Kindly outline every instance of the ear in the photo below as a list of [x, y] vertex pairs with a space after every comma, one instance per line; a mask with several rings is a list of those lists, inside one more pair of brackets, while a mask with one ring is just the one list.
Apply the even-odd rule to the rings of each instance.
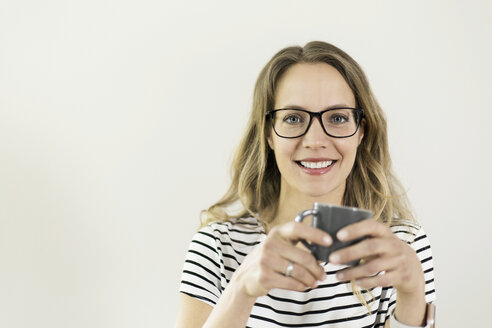
[[267, 137], [267, 141], [269, 146], [272, 150], [274, 149], [273, 145], [273, 141], [271, 136], [271, 132]]
[[273, 151], [274, 149], [273, 144], [274, 146], [272, 135], [273, 134], [271, 129], [266, 131], [266, 137], [268, 145]]
[[365, 119], [363, 119], [360, 125], [359, 130], [359, 137], [358, 144], [359, 146], [362, 141], [364, 136], [365, 130], [365, 126], [366, 122]]

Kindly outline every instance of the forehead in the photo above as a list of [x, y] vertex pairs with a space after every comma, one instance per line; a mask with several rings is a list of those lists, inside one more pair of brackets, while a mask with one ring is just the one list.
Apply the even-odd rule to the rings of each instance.
[[277, 84], [275, 99], [275, 108], [279, 108], [293, 106], [299, 106], [310, 110], [317, 111], [336, 105], [355, 107], [355, 98], [352, 91], [340, 73], [332, 66], [325, 63], [300, 63], [292, 66], [282, 75]]

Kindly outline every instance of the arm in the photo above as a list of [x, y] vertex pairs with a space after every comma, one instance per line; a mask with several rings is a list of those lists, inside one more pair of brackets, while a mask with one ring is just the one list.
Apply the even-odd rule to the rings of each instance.
[[[425, 297], [418, 297], [415, 299], [407, 298], [397, 295], [397, 300], [395, 310], [395, 317], [399, 322], [404, 323], [408, 325], [419, 327], [425, 326], [426, 322], [425, 314], [426, 312], [426, 308]], [[384, 328], [390, 328], [390, 320], [386, 320]], [[418, 318], [422, 318], [420, 323]]]
[[213, 308], [206, 303], [197, 299], [182, 293], [180, 293], [179, 307], [177, 317], [175, 324], [175, 328], [184, 327], [202, 327], [209, 315]]
[[[213, 307], [201, 301], [186, 295], [181, 296], [180, 307], [175, 328], [186, 327], [226, 327], [230, 328], [239, 327], [245, 327], [257, 297], [265, 295], [273, 288], [280, 288], [301, 291], [316, 286], [318, 280], [324, 279], [326, 273], [309, 251], [295, 247], [294, 242], [302, 238], [327, 246], [331, 245], [331, 238], [323, 231], [298, 223], [291, 222], [273, 229], [268, 235], [265, 241], [255, 247], [251, 253], [246, 256], [241, 264], [234, 273], [229, 283], [220, 296], [215, 306]], [[291, 262], [295, 264], [291, 275], [287, 277], [283, 274], [287, 265]]]
[[[329, 259], [335, 263], [343, 263], [353, 260], [363, 258], [365, 262], [357, 266], [342, 271], [336, 276], [341, 280], [355, 280], [357, 284], [363, 288], [383, 287], [390, 286], [395, 287], [397, 295], [395, 309], [395, 316], [399, 322], [411, 326], [422, 326], [425, 322], [425, 310], [426, 306], [425, 293], [425, 281], [421, 263], [414, 249], [396, 236], [389, 227], [374, 220], [365, 220], [365, 221], [351, 225], [339, 232], [337, 236], [342, 240], [349, 240], [365, 236], [369, 237], [356, 245], [334, 252]], [[387, 320], [385, 327], [390, 324]]]
[[256, 299], [255, 297], [248, 297], [241, 293], [234, 291], [234, 285], [229, 285], [225, 290], [215, 307], [213, 307], [202, 301], [185, 294], [180, 294], [180, 303], [175, 328], [214, 327], [245, 327], [250, 313]]
[[237, 290], [238, 286], [237, 284], [232, 284], [227, 287], [224, 292], [219, 301], [212, 311], [206, 323], [203, 327], [209, 328], [216, 327], [225, 327], [229, 328], [241, 327], [245, 327], [249, 317], [252, 308], [256, 300], [256, 297], [247, 295], [241, 291]]
[[235, 286], [229, 286], [223, 293], [215, 307], [213, 307], [202, 301], [194, 298], [185, 294], [180, 294], [180, 302], [177, 319], [175, 324], [175, 328], [214, 327], [225, 327], [229, 328], [240, 327], [245, 327], [256, 298], [244, 296], [243, 294], [233, 290]]
[[227, 288], [215, 308], [202, 301], [185, 294], [180, 294], [180, 302], [175, 328], [186, 327], [186, 328], [201, 327], [244, 327], [249, 317], [250, 312], [255, 300], [254, 298], [250, 298], [238, 299], [233, 292], [229, 292], [233, 289]]

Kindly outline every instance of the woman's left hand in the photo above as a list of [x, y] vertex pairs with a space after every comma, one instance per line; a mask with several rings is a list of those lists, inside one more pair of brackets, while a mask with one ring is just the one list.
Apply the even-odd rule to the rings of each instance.
[[379, 286], [394, 286], [400, 295], [424, 296], [424, 288], [425, 282], [421, 264], [416, 252], [406, 243], [398, 238], [389, 227], [373, 219], [369, 219], [348, 226], [340, 230], [337, 234], [337, 238], [341, 241], [347, 241], [363, 237], [368, 237], [357, 244], [338, 250], [330, 255], [329, 261], [336, 264], [342, 264], [354, 260], [363, 259], [359, 265], [342, 270], [337, 273], [337, 279], [341, 281], [355, 280], [358, 285], [367, 289]]

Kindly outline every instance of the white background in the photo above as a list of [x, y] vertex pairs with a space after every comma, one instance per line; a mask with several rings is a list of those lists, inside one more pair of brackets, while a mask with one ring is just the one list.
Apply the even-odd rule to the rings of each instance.
[[491, 146], [492, 6], [489, 1], [275, 1], [112, 1], [108, 0], [66, 1], [0, 0], [0, 327], [171, 327], [176, 317], [180, 271], [188, 244], [199, 223], [199, 211], [218, 199], [228, 187], [230, 160], [245, 125], [251, 103], [254, 81], [263, 66], [275, 52], [286, 46], [316, 40], [330, 41], [350, 54], [362, 65], [388, 118], [391, 149], [395, 170], [405, 184], [419, 220], [425, 226], [433, 246], [438, 298], [438, 327], [472, 327], [490, 320], [491, 234]]

